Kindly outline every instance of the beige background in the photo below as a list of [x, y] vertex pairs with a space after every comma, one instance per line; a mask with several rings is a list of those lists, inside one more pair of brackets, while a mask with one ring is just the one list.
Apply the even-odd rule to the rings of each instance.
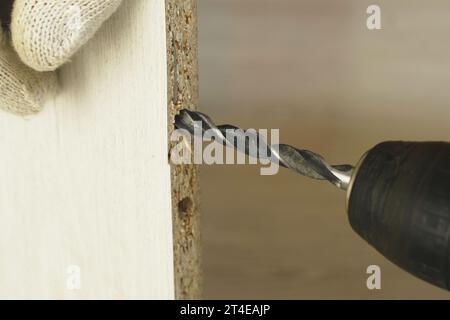
[[[369, 31], [366, 27], [366, 8], [374, 2], [357, 0], [199, 0], [200, 38], [201, 109], [212, 116], [219, 123], [230, 123], [246, 128], [280, 128], [281, 141], [318, 152], [334, 163], [355, 163], [367, 149], [384, 140], [450, 140], [450, 2], [414, 0], [378, 1], [382, 11], [382, 31]], [[450, 293], [435, 288], [403, 272], [386, 260], [353, 233], [348, 224], [345, 211], [345, 194], [326, 183], [312, 181], [284, 170], [274, 177], [261, 177], [257, 166], [203, 166], [201, 170], [203, 253], [205, 298], [450, 298]], [[369, 291], [366, 287], [366, 267], [373, 263], [382, 268], [382, 291]]]

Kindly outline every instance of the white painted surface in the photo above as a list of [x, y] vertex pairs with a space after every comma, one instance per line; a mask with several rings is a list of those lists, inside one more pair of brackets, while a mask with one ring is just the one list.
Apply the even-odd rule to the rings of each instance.
[[[65, 299], [92, 298], [108, 299], [113, 298], [174, 298], [170, 182], [170, 170], [167, 158], [167, 87], [165, 17], [164, 1], [129, 0], [78, 56], [61, 71], [61, 93], [40, 115], [26, 120], [0, 112], [0, 298], [61, 298]], [[66, 269], [72, 265], [79, 266], [81, 271], [81, 290], [68, 290], [66, 281], [71, 279]]]

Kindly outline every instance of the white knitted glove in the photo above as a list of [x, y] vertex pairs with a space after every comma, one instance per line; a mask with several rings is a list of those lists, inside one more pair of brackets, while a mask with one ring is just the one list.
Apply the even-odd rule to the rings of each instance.
[[41, 73], [34, 70], [25, 65], [20, 59], [17, 54], [9, 43], [9, 40], [4, 33], [0, 33], [0, 108], [12, 113], [25, 116], [39, 112], [42, 108], [45, 101], [48, 96], [55, 92], [56, 84], [56, 77], [54, 72], [47, 72]]
[[[105, 20], [109, 18], [119, 6], [122, 0], [14, 0], [10, 27], [11, 31], [9, 35], [3, 30], [0, 34], [0, 108], [21, 115], [27, 115], [35, 113], [41, 110], [45, 99], [55, 88], [56, 78], [53, 71], [68, 61], [95, 33]], [[0, 0], [2, 2], [11, 0]], [[5, 16], [4, 11], [1, 16]]]

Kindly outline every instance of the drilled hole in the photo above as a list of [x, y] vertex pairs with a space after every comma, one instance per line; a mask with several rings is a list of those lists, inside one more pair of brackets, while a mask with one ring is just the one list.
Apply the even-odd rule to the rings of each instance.
[[178, 202], [178, 211], [180, 218], [184, 219], [185, 218], [191, 215], [192, 213], [193, 202], [192, 202], [191, 198], [187, 197]]

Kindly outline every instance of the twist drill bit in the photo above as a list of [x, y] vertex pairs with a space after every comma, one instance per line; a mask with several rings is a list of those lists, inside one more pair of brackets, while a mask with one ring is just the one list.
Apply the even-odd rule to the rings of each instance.
[[[302, 150], [286, 144], [272, 145], [268, 145], [265, 140], [258, 133], [246, 132], [238, 128], [231, 125], [216, 125], [211, 118], [202, 113], [183, 109], [175, 118], [175, 128], [187, 130], [192, 136], [201, 131], [203, 140], [204, 134], [207, 130], [212, 130], [215, 135], [215, 142], [220, 143], [225, 146], [237, 149], [239, 151], [253, 157], [267, 159], [297, 173], [310, 178], [318, 180], [327, 180], [340, 189], [347, 190], [350, 182], [354, 167], [350, 165], [329, 165], [322, 156], [308, 150]], [[258, 150], [265, 149], [265, 153], [252, 154], [251, 150]], [[237, 141], [245, 141], [244, 145]]]

